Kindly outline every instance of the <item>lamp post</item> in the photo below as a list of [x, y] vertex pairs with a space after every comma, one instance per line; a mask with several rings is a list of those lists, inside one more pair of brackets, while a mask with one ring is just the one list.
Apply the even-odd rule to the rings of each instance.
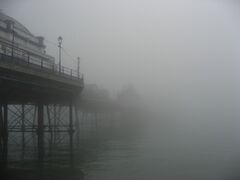
[[62, 42], [63, 38], [60, 36], [58, 37], [58, 41], [59, 45], [58, 43], [59, 51], [59, 73], [61, 73], [61, 56]]
[[80, 76], [80, 57], [77, 57], [78, 63], [78, 72], [77, 70], [78, 74], [78, 79]]
[[12, 59], [14, 55], [14, 51], [15, 37], [14, 24], [14, 22], [10, 22], [12, 23], [12, 53], [11, 51], [12, 55], [11, 53], [12, 57]]

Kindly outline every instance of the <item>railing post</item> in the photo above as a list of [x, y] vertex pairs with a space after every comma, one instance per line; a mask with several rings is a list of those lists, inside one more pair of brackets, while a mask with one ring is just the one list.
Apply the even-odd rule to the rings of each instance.
[[43, 60], [41, 58], [41, 68], [43, 68]]

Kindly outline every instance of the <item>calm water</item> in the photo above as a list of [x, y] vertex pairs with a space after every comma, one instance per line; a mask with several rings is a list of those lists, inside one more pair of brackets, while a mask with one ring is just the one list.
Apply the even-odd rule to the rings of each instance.
[[[209, 133], [203, 129], [199, 130], [193, 128], [189, 130], [179, 127], [174, 126], [163, 127], [155, 125], [147, 128], [139, 134], [132, 136], [126, 135], [102, 139], [101, 137], [96, 137], [90, 140], [83, 141], [76, 147], [71, 165], [69, 162], [69, 155], [67, 146], [57, 151], [55, 160], [46, 161], [43, 166], [43, 170], [59, 175], [64, 179], [70, 179], [74, 176], [75, 179], [83, 180], [154, 180], [158, 179], [169, 180], [219, 180], [240, 179], [240, 150], [239, 145], [240, 140], [236, 137], [222, 133], [214, 132]], [[21, 162], [21, 167], [35, 167], [39, 170], [38, 166], [33, 166], [34, 162], [28, 162]], [[60, 175], [62, 172], [64, 175]]]
[[90, 180], [96, 180], [100, 179], [109, 180], [115, 179], [116, 180], [121, 180], [158, 179], [174, 179], [172, 180], [187, 179], [199, 180], [206, 179], [212, 180], [227, 179], [240, 179], [239, 172], [239, 150], [232, 144], [229, 145], [220, 143], [209, 144], [202, 142], [202, 144], [196, 142], [194, 143], [180, 138], [170, 141], [165, 141], [164, 138], [159, 138], [151, 136], [147, 138], [137, 139], [112, 140], [107, 142], [107, 147], [105, 151], [97, 153], [97, 159], [91, 162], [86, 163], [83, 168], [83, 172], [85, 172], [85, 179]]

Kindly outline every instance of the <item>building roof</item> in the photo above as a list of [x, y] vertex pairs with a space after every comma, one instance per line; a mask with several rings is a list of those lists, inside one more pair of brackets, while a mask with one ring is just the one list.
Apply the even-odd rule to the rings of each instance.
[[4, 21], [9, 20], [14, 22], [14, 28], [15, 28], [31, 36], [33, 36], [28, 29], [16, 20], [13, 18], [8, 16], [2, 12], [0, 10], [0, 21]]

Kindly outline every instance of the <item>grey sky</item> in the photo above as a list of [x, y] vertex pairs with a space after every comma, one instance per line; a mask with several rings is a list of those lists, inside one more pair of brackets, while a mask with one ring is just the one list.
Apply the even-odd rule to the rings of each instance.
[[[221, 85], [222, 78], [227, 83], [234, 77], [233, 70], [235, 61], [239, 58], [239, 14], [238, 1], [196, 0], [102, 0], [10, 0], [1, 2], [0, 7], [4, 12], [20, 21], [36, 35], [42, 35], [48, 40], [55, 42], [59, 34], [63, 37], [63, 45], [73, 57], [81, 56], [81, 69], [85, 74], [86, 82], [95, 83], [110, 89], [114, 92], [125, 84], [132, 83], [136, 85], [141, 93], [155, 94], [159, 93], [164, 97], [170, 94], [178, 96], [182, 88], [196, 88], [215, 83], [214, 88]], [[57, 48], [47, 42], [48, 52], [57, 57]], [[76, 67], [76, 62], [72, 62], [68, 56], [64, 54], [64, 64]]]
[[[148, 127], [143, 132], [143, 136], [147, 135], [147, 129], [152, 132], [145, 142], [135, 142], [135, 136], [125, 143], [119, 144], [112, 140], [114, 154], [111, 150], [107, 152], [107, 164], [99, 163], [101, 167], [99, 173], [110, 179], [109, 173], [101, 172], [119, 157], [126, 157], [127, 161], [121, 159], [116, 165], [114, 173], [118, 176], [122, 167], [134, 167], [134, 173], [152, 177], [159, 173], [164, 176], [169, 173], [171, 178], [178, 177], [188, 179], [188, 173], [194, 175], [199, 179], [203, 176], [207, 179], [211, 179], [227, 172], [227, 179], [237, 179], [239, 166], [240, 132], [240, 32], [240, 0], [0, 0], [0, 9], [26, 26], [34, 35], [42, 35], [49, 41], [56, 43], [59, 35], [63, 36], [63, 46], [71, 54], [71, 58], [63, 52], [63, 64], [76, 68], [77, 63], [72, 58], [81, 57], [81, 70], [85, 75], [85, 83], [95, 83], [110, 90], [114, 94], [126, 84], [133, 84], [143, 98], [138, 101], [147, 106], [151, 113], [150, 117], [146, 119]], [[47, 52], [56, 57], [58, 63], [57, 46], [46, 42]], [[142, 171], [130, 163], [132, 156], [136, 164], [143, 164], [148, 167], [149, 171]], [[125, 116], [120, 114], [119, 125], [126, 121]], [[135, 145], [130, 149], [126, 149], [129, 143]], [[228, 176], [236, 170], [237, 176]], [[126, 150], [124, 155], [120, 154], [122, 149]], [[134, 174], [126, 179], [138, 177]], [[138, 121], [130, 121], [131, 126]], [[138, 147], [141, 151], [135, 151]], [[105, 159], [102, 155], [99, 159]], [[212, 175], [206, 175], [205, 171]], [[147, 157], [145, 161], [144, 152]], [[215, 179], [226, 179], [223, 177]]]

